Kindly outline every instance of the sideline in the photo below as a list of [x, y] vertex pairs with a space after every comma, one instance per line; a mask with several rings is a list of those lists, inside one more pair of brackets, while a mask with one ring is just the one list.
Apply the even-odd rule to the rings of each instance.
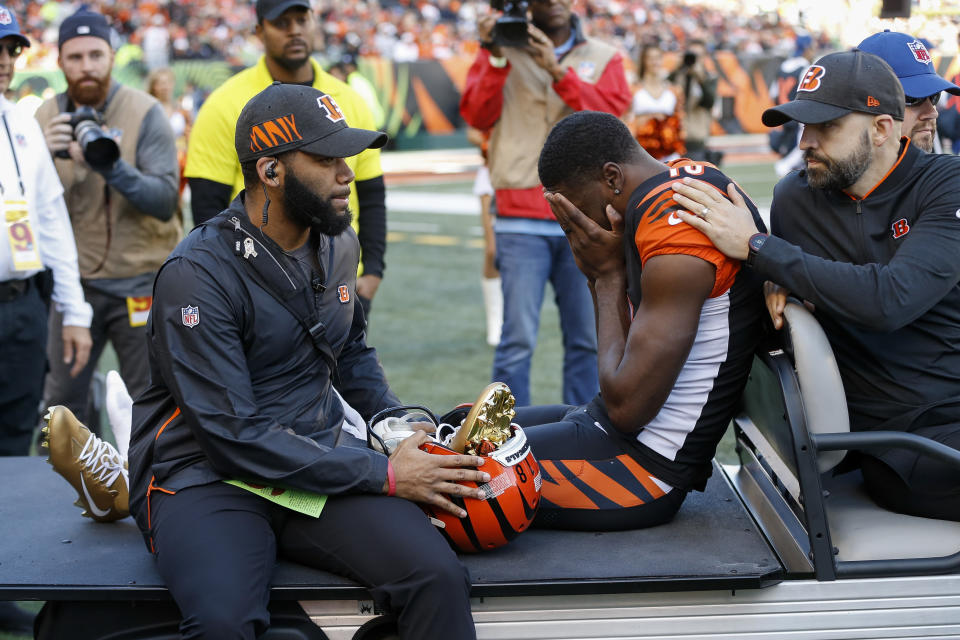
[[[482, 163], [481, 155], [475, 147], [466, 148], [416, 151], [386, 151], [381, 154], [381, 162], [388, 185], [402, 186], [426, 183], [472, 181], [475, 172]], [[762, 134], [741, 134], [712, 137], [708, 141], [708, 147], [724, 152], [724, 165], [759, 163], [765, 161], [774, 162], [780, 157], [769, 149], [767, 136]]]

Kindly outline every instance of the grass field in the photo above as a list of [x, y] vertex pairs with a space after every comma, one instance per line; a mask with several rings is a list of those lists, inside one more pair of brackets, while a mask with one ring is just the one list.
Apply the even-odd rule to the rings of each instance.
[[[376, 347], [392, 387], [403, 402], [424, 405], [440, 414], [460, 402], [471, 402], [489, 381], [494, 349], [485, 343], [485, 323], [481, 291], [482, 235], [478, 216], [427, 212], [442, 207], [443, 198], [461, 205], [471, 193], [472, 181], [394, 186], [388, 179], [389, 192], [414, 196], [413, 200], [424, 203], [419, 211], [416, 206], [389, 210], [387, 266], [386, 276], [376, 297], [371, 315], [368, 342]], [[532, 400], [537, 404], [561, 402], [562, 349], [556, 307], [549, 289], [545, 296], [538, 343], [531, 374]], [[724, 165], [723, 170], [751, 195], [761, 209], [769, 208], [775, 177], [771, 164]], [[725, 439], [718, 454], [722, 460], [732, 460], [732, 441]], [[101, 370], [116, 367], [112, 351], [102, 361]], [[0, 633], [0, 640], [26, 637]], [[39, 603], [25, 603], [31, 610], [39, 609]]]

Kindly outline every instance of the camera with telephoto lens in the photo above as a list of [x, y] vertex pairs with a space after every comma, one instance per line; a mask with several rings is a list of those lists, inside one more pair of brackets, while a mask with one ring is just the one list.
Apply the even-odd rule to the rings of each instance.
[[526, 0], [517, 1], [503, 0], [490, 0], [491, 7], [496, 10], [502, 11], [503, 15], [497, 19], [493, 31], [493, 43], [498, 46], [517, 47], [525, 47], [529, 41], [529, 35], [527, 31], [527, 12], [529, 4]]
[[[95, 169], [108, 169], [116, 162], [120, 155], [120, 151], [116, 142], [102, 130], [102, 120], [98, 112], [92, 106], [82, 105], [72, 112], [69, 123], [73, 129], [73, 137], [79, 144], [86, 162]], [[70, 159], [67, 149], [55, 152], [57, 158]]]
[[682, 66], [687, 68], [692, 67], [696, 64], [697, 60], [697, 54], [692, 51], [688, 51], [683, 54], [682, 62]]

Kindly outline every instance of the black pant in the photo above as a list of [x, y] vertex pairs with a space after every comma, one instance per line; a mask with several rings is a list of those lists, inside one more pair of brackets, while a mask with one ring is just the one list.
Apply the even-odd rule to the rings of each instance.
[[544, 528], [603, 531], [645, 528], [669, 522], [679, 509], [687, 492], [676, 488], [664, 489], [636, 460], [632, 437], [622, 434], [609, 425], [602, 426], [588, 411], [590, 407], [574, 407], [563, 405], [519, 407], [515, 421], [523, 428], [540, 467], [543, 479], [541, 501], [533, 526]]
[[330, 497], [318, 519], [286, 509], [232, 485], [214, 483], [178, 491], [174, 496], [155, 491], [151, 496], [152, 531], [158, 567], [183, 616], [181, 630], [182, 638], [237, 639], [252, 640], [269, 626], [268, 604], [270, 583], [277, 554], [289, 560], [351, 578], [366, 587], [380, 606], [397, 614], [400, 637], [412, 639], [475, 639], [469, 601], [470, 581], [467, 571], [418, 506], [406, 500], [376, 495]]
[[106, 343], [110, 341], [117, 355], [121, 376], [131, 397], [135, 398], [148, 386], [150, 373], [145, 326], [131, 327], [126, 298], [110, 295], [88, 286], [83, 286], [85, 299], [92, 306], [94, 313], [90, 329], [92, 344], [88, 364], [75, 378], [70, 376], [71, 364], [62, 363], [62, 315], [55, 310], [51, 310], [48, 346], [48, 354], [50, 358], [50, 370], [45, 382], [43, 406], [66, 405], [77, 417], [95, 433], [100, 434], [100, 423], [91, 412], [89, 400], [91, 382]]
[[[898, 450], [894, 452], [886, 452], [880, 459], [864, 454], [861, 459], [861, 467], [867, 491], [876, 503], [889, 510], [915, 516], [960, 521], [960, 469], [945, 462], [908, 450]], [[913, 432], [959, 450], [960, 450], [960, 424], [919, 428]]]
[[33, 430], [36, 426], [47, 362], [45, 349], [47, 340], [47, 310], [33, 278], [26, 291], [18, 298], [0, 303], [0, 456], [28, 455]]

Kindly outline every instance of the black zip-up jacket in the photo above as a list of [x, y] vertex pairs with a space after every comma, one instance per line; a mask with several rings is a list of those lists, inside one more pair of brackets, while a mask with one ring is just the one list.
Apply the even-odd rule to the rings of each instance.
[[171, 491], [236, 477], [331, 495], [361, 492], [379, 493], [386, 479], [387, 457], [366, 447], [366, 442], [343, 431], [344, 411], [333, 387], [367, 420], [379, 409], [400, 404], [387, 384], [374, 350], [365, 344], [365, 322], [359, 305], [354, 302], [359, 243], [352, 228], [335, 238], [319, 236], [318, 259], [325, 273], [309, 283], [299, 265], [248, 220], [240, 194], [225, 211], [197, 228], [176, 247], [158, 273], [148, 328], [151, 386], [135, 401], [129, 458], [131, 510], [141, 529], [148, 535], [147, 493], [150, 487]]
[[755, 268], [764, 276], [816, 305], [816, 314], [836, 355], [850, 411], [851, 427], [856, 430], [911, 430], [960, 422], [960, 157], [927, 154], [915, 148], [904, 137], [897, 163], [884, 180], [860, 200], [841, 192], [809, 188], [804, 170], [787, 176], [776, 186], [771, 212], [772, 234], [755, 258]]

